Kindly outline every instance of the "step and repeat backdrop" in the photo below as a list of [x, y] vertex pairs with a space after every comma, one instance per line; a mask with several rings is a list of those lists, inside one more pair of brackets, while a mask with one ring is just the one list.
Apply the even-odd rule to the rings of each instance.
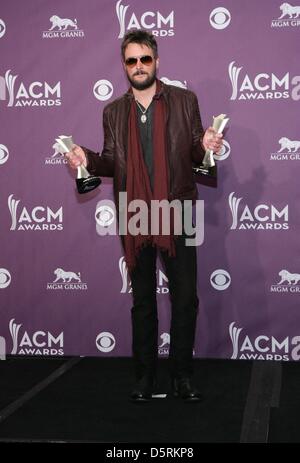
[[[204, 241], [198, 248], [198, 285], [200, 302], [195, 350], [196, 357], [298, 361], [300, 357], [300, 181], [300, 48], [300, 2], [287, 3], [280, 0], [196, 0], [54, 0], [50, 2], [39, 0], [10, 0], [0, 5], [0, 299], [0, 355], [45, 355], [131, 356], [131, 285], [118, 236], [104, 234], [102, 226], [114, 220], [112, 180], [104, 177], [99, 188], [85, 195], [77, 194], [74, 176], [58, 151], [55, 139], [60, 135], [72, 135], [75, 142], [101, 153], [103, 140], [102, 121], [103, 108], [129, 88], [120, 58], [120, 47], [123, 36], [129, 29], [144, 28], [157, 36], [160, 60], [159, 76], [164, 82], [190, 89], [197, 94], [204, 128], [210, 126], [213, 117], [223, 112], [230, 118], [221, 155], [218, 160], [218, 187], [199, 184], [199, 199], [204, 201]], [[162, 266], [158, 260], [157, 293], [159, 308], [159, 356], [168, 356], [170, 310], [168, 282]]]

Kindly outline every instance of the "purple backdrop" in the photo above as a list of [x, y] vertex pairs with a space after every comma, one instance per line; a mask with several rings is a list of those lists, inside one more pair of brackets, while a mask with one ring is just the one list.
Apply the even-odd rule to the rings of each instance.
[[[55, 138], [60, 134], [73, 135], [74, 142], [101, 152], [103, 138], [102, 113], [104, 106], [127, 90], [127, 83], [122, 69], [119, 50], [122, 36], [127, 29], [139, 27], [146, 28], [158, 36], [160, 59], [159, 77], [193, 90], [198, 96], [204, 127], [211, 125], [213, 115], [225, 113], [230, 117], [223, 152], [218, 164], [219, 175], [218, 188], [199, 186], [199, 197], [205, 201], [205, 241], [197, 250], [199, 262], [198, 282], [200, 301], [195, 355], [201, 357], [246, 358], [300, 360], [300, 312], [299, 209], [300, 197], [298, 176], [300, 153], [299, 115], [300, 85], [299, 52], [300, 6], [276, 0], [244, 2], [237, 0], [216, 1], [206, 0], [150, 0], [79, 0], [25, 1], [11, 0], [2, 4], [0, 11], [0, 116], [0, 220], [1, 242], [0, 267], [0, 351], [14, 354], [122, 356], [131, 355], [130, 288], [118, 236], [98, 236], [99, 201], [112, 201], [112, 181], [104, 178], [101, 188], [83, 197], [76, 194], [73, 176], [55, 149]], [[167, 282], [160, 266], [158, 281], [160, 356], [168, 353], [170, 311]]]

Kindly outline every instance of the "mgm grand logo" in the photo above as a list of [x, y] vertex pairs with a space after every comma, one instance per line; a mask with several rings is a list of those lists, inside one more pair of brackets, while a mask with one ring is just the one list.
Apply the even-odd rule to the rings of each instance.
[[280, 17], [277, 19], [273, 19], [271, 22], [271, 26], [272, 28], [295, 27], [300, 26], [300, 5], [292, 5], [287, 2], [285, 2], [281, 4], [279, 8], [281, 13]]
[[57, 268], [54, 272], [55, 278], [53, 282], [47, 284], [47, 289], [60, 290], [88, 290], [87, 284], [81, 281], [81, 276], [80, 272], [76, 273], [72, 271], [66, 271], [61, 268]]
[[300, 293], [300, 274], [298, 273], [292, 273], [286, 269], [282, 269], [279, 273], [280, 280], [277, 284], [271, 285], [271, 292], [288, 293]]
[[49, 19], [51, 26], [49, 30], [43, 32], [42, 37], [47, 39], [56, 38], [80, 38], [84, 37], [84, 31], [78, 28], [77, 19], [61, 18], [57, 15], [52, 15]]
[[292, 160], [290, 161], [300, 160], [300, 140], [292, 140], [287, 137], [281, 137], [278, 142], [280, 147], [281, 148], [277, 151], [279, 152], [271, 153], [270, 160], [280, 161], [283, 160]]

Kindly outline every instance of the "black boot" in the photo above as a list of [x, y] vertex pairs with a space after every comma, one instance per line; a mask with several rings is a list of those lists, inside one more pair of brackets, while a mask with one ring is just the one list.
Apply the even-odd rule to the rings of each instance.
[[148, 402], [151, 400], [153, 391], [154, 389], [155, 381], [153, 376], [143, 376], [142, 378], [137, 381], [134, 388], [131, 393], [130, 398], [131, 401], [135, 403], [143, 403]]
[[199, 392], [192, 383], [190, 378], [188, 377], [180, 377], [182, 378], [177, 378], [173, 379], [172, 385], [173, 393], [174, 397], [178, 397], [182, 399], [186, 402], [198, 402], [203, 399], [202, 398], [201, 394]]

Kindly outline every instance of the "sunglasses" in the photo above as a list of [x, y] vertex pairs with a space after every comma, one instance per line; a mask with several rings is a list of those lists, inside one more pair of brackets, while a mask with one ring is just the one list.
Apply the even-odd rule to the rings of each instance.
[[127, 66], [132, 68], [133, 67], [137, 64], [138, 60], [143, 64], [148, 66], [152, 64], [153, 61], [153, 57], [149, 55], [145, 55], [138, 58], [134, 57], [130, 57], [125, 60], [126, 67]]

